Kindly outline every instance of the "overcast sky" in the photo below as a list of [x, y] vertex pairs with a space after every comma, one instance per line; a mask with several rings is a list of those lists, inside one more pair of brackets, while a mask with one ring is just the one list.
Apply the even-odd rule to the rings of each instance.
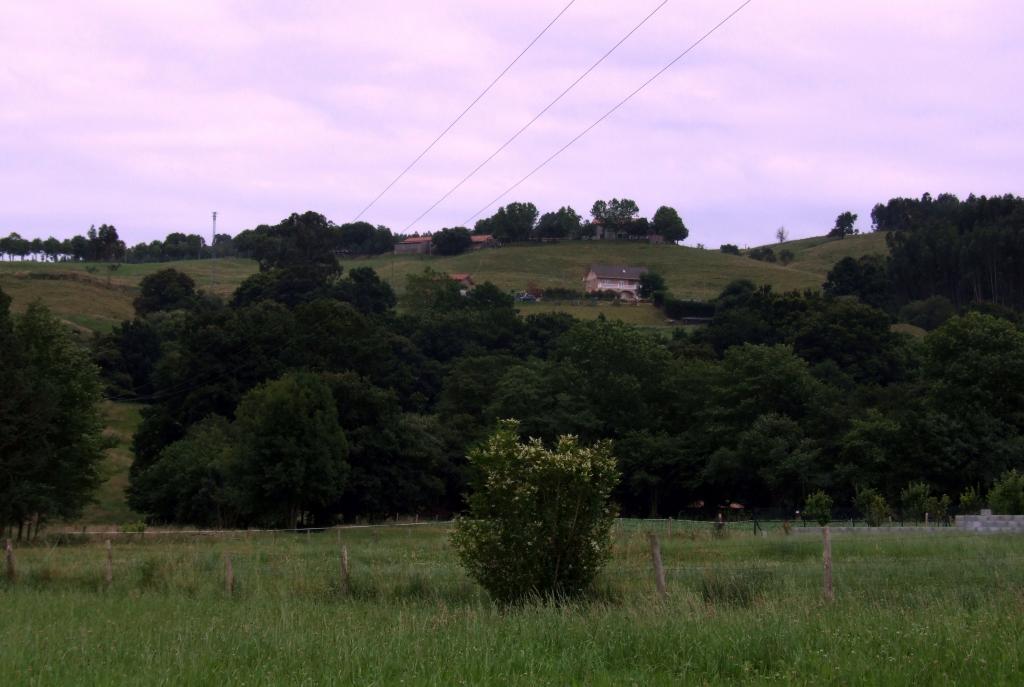
[[[371, 2], [185, 1], [7, 2], [0, 3], [0, 233], [65, 237], [110, 222], [130, 244], [175, 231], [209, 233], [210, 210], [219, 210], [219, 231], [232, 233], [312, 208], [339, 223], [351, 220], [564, 7], [568, 0], [375, 0]], [[870, 206], [895, 195], [1021, 193], [1024, 123], [1021, 67], [1024, 63], [1024, 8], [1018, 0], [755, 0], [711, 38], [504, 200], [531, 200], [544, 212], [569, 203], [585, 216], [595, 198], [632, 197], [648, 217], [662, 203], [677, 207], [691, 231], [690, 244], [764, 244], [782, 224], [794, 238], [824, 233], [843, 209], [860, 213], [859, 228], [870, 228]], [[401, 231], [659, 4], [660, 0], [577, 0], [541, 40], [422, 161], [367, 213], [366, 219]], [[571, 93], [481, 172], [412, 228], [425, 231], [460, 224], [580, 131], [740, 4], [740, 0], [672, 0]]]

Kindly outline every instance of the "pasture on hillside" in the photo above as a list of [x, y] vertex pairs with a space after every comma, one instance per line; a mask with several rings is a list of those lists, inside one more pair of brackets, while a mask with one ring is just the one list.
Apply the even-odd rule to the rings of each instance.
[[[715, 298], [730, 281], [743, 278], [782, 291], [820, 288], [829, 269], [842, 257], [887, 252], [883, 234], [875, 233], [838, 240], [819, 237], [774, 245], [775, 249], [789, 248], [796, 257], [788, 266], [756, 261], [747, 257], [724, 254], [717, 250], [622, 241], [568, 241], [552, 244], [518, 244], [450, 257], [387, 254], [370, 258], [342, 259], [343, 268], [370, 266], [402, 296], [408, 275], [420, 272], [427, 267], [448, 273], [469, 272], [477, 284], [489, 280], [504, 290], [517, 292], [532, 287], [582, 290], [583, 274], [591, 263], [642, 265], [662, 274], [676, 298], [700, 300]], [[228, 299], [240, 283], [258, 270], [255, 261], [239, 258], [211, 260], [190, 260], [158, 263], [122, 264], [113, 272], [103, 263], [0, 262], [0, 287], [12, 297], [14, 311], [21, 311], [37, 298], [83, 336], [107, 332], [133, 314], [132, 303], [145, 276], [170, 267], [191, 275], [198, 287]], [[603, 304], [590, 306], [559, 302], [539, 308], [523, 307], [523, 313], [557, 310], [588, 320], [603, 312], [606, 317], [649, 326], [663, 326], [666, 320], [651, 306], [642, 306], [632, 311]]]
[[[0, 626], [0, 662], [4, 667], [4, 684], [225, 684], [610, 685], [746, 684], [836, 685], [1018, 684], [1024, 668], [1024, 554], [1019, 537], [958, 534], [881, 536], [838, 535], [833, 538], [836, 602], [827, 605], [821, 598], [821, 542], [817, 537], [753, 536], [744, 529], [716, 539], [704, 524], [619, 521], [612, 558], [591, 600], [500, 609], [490, 602], [456, 565], [443, 525], [332, 530], [312, 534], [240, 532], [205, 536], [148, 533], [113, 537], [113, 582], [106, 585], [104, 537], [17, 549], [18, 582], [0, 581], [5, 620]], [[655, 595], [646, 531], [659, 531], [669, 591], [665, 601]], [[349, 550], [351, 575], [347, 592], [341, 587], [340, 546]], [[229, 595], [225, 585], [225, 555], [232, 563], [235, 587]]]

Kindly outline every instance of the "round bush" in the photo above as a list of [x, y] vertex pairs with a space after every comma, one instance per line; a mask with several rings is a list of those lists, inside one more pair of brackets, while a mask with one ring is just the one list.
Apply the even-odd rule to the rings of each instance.
[[518, 422], [506, 419], [484, 444], [470, 453], [469, 460], [479, 471], [466, 515], [458, 520], [452, 535], [454, 549], [470, 576], [482, 585], [497, 602], [512, 603], [533, 598], [558, 599], [586, 593], [611, 551], [610, 533], [617, 511], [610, 498], [619, 478], [610, 442], [603, 441], [586, 448], [574, 436], [562, 436], [551, 450], [535, 439], [522, 444], [518, 438]]

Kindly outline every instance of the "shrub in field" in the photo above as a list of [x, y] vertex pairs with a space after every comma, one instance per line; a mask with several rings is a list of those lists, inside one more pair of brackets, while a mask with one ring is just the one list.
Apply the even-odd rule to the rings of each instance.
[[884, 523], [889, 514], [889, 508], [883, 496], [876, 490], [869, 487], [857, 489], [854, 501], [854, 505], [862, 515], [869, 526], [878, 527]]
[[959, 500], [959, 514], [978, 514], [985, 504], [984, 499], [978, 490], [973, 487], [967, 487], [961, 494]]
[[1024, 514], [1024, 475], [1016, 470], [1012, 470], [1003, 474], [1001, 478], [996, 481], [989, 493], [989, 506], [995, 514]]
[[452, 535], [453, 548], [471, 577], [481, 584], [494, 599], [507, 604], [532, 598], [563, 598], [587, 591], [598, 571], [610, 556], [610, 531], [617, 512], [609, 497], [620, 479], [609, 442], [600, 442], [590, 447], [582, 446], [574, 436], [562, 436], [551, 450], [534, 438], [525, 444], [518, 441], [518, 422], [506, 419], [487, 441], [469, 454], [469, 460], [479, 471], [466, 515], [458, 520]]
[[804, 517], [815, 520], [822, 526], [827, 525], [831, 520], [831, 514], [833, 502], [831, 498], [825, 493], [819, 490], [808, 496], [806, 502], [804, 510]]
[[935, 496], [931, 495], [926, 498], [924, 505], [925, 511], [929, 516], [931, 522], [943, 522], [948, 519], [951, 503], [951, 499], [948, 495], [944, 494], [941, 496]]
[[936, 497], [932, 495], [930, 486], [923, 482], [911, 482], [905, 489], [901, 490], [900, 501], [904, 520], [923, 521], [926, 512], [931, 519], [938, 520], [946, 516], [950, 503], [949, 496]]

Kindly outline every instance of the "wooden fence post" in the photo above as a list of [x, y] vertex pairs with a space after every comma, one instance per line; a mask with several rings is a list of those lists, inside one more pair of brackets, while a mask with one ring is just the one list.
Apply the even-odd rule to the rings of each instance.
[[834, 602], [834, 593], [832, 579], [832, 559], [831, 550], [830, 527], [826, 524], [823, 528], [823, 566], [824, 570], [823, 583], [823, 596], [826, 602]]
[[661, 598], [667, 597], [667, 591], [659, 541], [655, 533], [648, 533], [649, 543], [650, 541], [652, 559], [655, 575], [657, 592]]
[[350, 590], [349, 567], [349, 563], [347, 546], [342, 545], [341, 549], [340, 566], [340, 582], [342, 594], [348, 594]]
[[228, 596], [232, 595], [234, 587], [234, 577], [233, 568], [230, 556], [226, 553], [224, 554], [225, 570], [225, 586]]
[[5, 546], [6, 576], [9, 582], [13, 583], [16, 582], [16, 565], [14, 553], [11, 540], [7, 538]]
[[111, 540], [107, 539], [106, 542], [106, 557], [105, 580], [107, 586], [109, 587], [112, 585], [113, 577], [112, 548]]

